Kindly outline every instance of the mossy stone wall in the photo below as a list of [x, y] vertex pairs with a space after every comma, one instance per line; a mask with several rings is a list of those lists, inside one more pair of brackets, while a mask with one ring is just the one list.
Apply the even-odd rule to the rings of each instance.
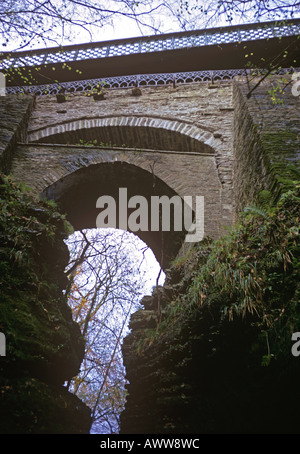
[[274, 76], [267, 78], [258, 85], [248, 99], [247, 95], [260, 79], [256, 78], [237, 78], [233, 84], [233, 102], [235, 107], [234, 126], [234, 189], [236, 213], [240, 213], [246, 205], [259, 202], [261, 191], [271, 191], [273, 199], [277, 200], [282, 190], [289, 188], [294, 177], [292, 167], [299, 165], [300, 155], [300, 138], [299, 133], [300, 127], [299, 106], [300, 98], [293, 95], [291, 88], [293, 82], [290, 75]]
[[0, 172], [9, 173], [14, 152], [17, 142], [27, 142], [27, 133], [28, 123], [35, 104], [35, 98], [33, 95], [29, 95], [21, 94], [23, 95], [5, 96], [0, 97]]

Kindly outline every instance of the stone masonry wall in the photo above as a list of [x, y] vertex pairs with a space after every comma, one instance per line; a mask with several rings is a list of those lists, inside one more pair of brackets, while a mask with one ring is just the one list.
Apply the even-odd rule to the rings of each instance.
[[0, 98], [0, 171], [7, 173], [10, 169], [11, 163], [13, 156], [14, 149], [18, 141], [27, 141], [27, 128], [30, 115], [34, 106], [34, 97], [30, 95], [14, 95], [12, 96], [4, 96]]
[[[214, 155], [222, 190], [222, 206], [221, 223], [225, 225], [231, 225], [233, 209], [232, 202], [232, 133], [233, 123], [232, 82], [221, 82], [214, 84], [192, 84], [179, 86], [175, 88], [168, 86], [141, 88], [141, 96], [133, 96], [131, 89], [104, 90], [105, 100], [97, 101], [83, 93], [68, 94], [65, 103], [58, 104], [55, 97], [37, 97], [36, 102], [36, 107], [32, 115], [28, 129], [29, 141], [33, 142], [40, 141], [54, 143], [59, 139], [59, 143], [80, 143], [81, 139], [89, 140], [89, 130], [99, 127], [103, 130], [108, 127], [114, 127], [114, 143], [122, 147], [122, 142], [118, 143], [117, 134], [121, 127], [129, 127], [133, 136], [130, 143], [140, 146], [142, 142], [144, 149], [148, 148], [149, 137], [153, 129], [159, 132], [160, 137], [167, 131], [172, 132], [169, 137], [179, 133], [182, 137], [190, 138], [183, 151], [192, 152], [191, 140], [204, 144], [204, 151], [210, 150]], [[182, 167], [177, 169], [176, 178], [186, 180], [189, 176], [182, 173]], [[170, 144], [165, 143], [163, 150], [175, 150]], [[198, 168], [202, 165], [199, 159]], [[64, 142], [60, 141], [63, 134]]]
[[[280, 188], [289, 184], [289, 180], [293, 178], [289, 165], [296, 165], [300, 158], [300, 142], [299, 137], [300, 123], [299, 108], [300, 98], [292, 95], [291, 88], [291, 76], [277, 76], [264, 80], [256, 89], [248, 100], [246, 94], [250, 91], [246, 79], [236, 79], [233, 85], [233, 96], [235, 109], [234, 132], [234, 188], [236, 212], [241, 211], [245, 206], [258, 201], [260, 192], [267, 190], [271, 191], [276, 199], [280, 192]], [[258, 80], [254, 79], [251, 84], [252, 87]]]
[[[31, 145], [31, 146], [18, 146], [12, 168], [13, 175], [18, 181], [22, 181], [40, 193], [46, 188], [74, 172], [95, 164], [124, 162], [145, 170], [164, 181], [169, 187], [182, 197], [193, 195], [204, 196], [205, 206], [205, 232], [216, 239], [222, 232], [222, 189], [214, 156], [204, 155], [202, 156], [168, 152], [160, 153], [130, 150], [108, 150], [92, 147], [78, 148], [62, 146], [58, 147]], [[94, 207], [98, 197], [105, 194], [97, 192], [93, 194], [86, 194], [86, 197], [94, 197]], [[136, 188], [137, 194], [143, 194], [144, 188]], [[99, 171], [99, 179], [101, 179], [101, 165]], [[85, 186], [83, 181], [82, 192]]]
[[[205, 209], [206, 235], [217, 237], [222, 234], [223, 228], [231, 225], [233, 216], [232, 191], [232, 128], [233, 124], [232, 85], [229, 81], [215, 84], [192, 84], [175, 88], [168, 86], [149, 88], [142, 88], [140, 96], [133, 96], [131, 89], [106, 90], [104, 100], [95, 102], [93, 98], [83, 93], [68, 94], [64, 103], [58, 103], [55, 96], [36, 97], [36, 106], [31, 116], [28, 128], [28, 144], [17, 148], [11, 172], [17, 181], [24, 181], [39, 193], [62, 178], [83, 167], [103, 162], [124, 161], [154, 173], [181, 196], [191, 196], [200, 195], [205, 197]], [[89, 143], [96, 137], [100, 143], [110, 142], [119, 146], [119, 150], [65, 146], [69, 144]], [[121, 145], [140, 148], [125, 151]], [[65, 145], [47, 147], [46, 143]]]

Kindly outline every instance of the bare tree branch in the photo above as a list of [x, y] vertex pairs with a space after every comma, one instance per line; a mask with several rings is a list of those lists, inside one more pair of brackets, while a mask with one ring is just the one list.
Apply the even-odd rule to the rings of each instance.
[[145, 279], [141, 267], [141, 254], [149, 248], [140, 245], [135, 236], [126, 232], [108, 230], [102, 230], [76, 232], [68, 241], [71, 258], [67, 273], [72, 272], [73, 281], [71, 290], [69, 294], [69, 304], [72, 310], [74, 319], [79, 325], [82, 333], [86, 341], [85, 354], [79, 375], [68, 383], [68, 389], [90, 406], [97, 430], [101, 430], [105, 427], [110, 434], [118, 431], [118, 416], [125, 403], [125, 372], [122, 361], [121, 344], [126, 331], [130, 315], [140, 307], [140, 301], [145, 292]]

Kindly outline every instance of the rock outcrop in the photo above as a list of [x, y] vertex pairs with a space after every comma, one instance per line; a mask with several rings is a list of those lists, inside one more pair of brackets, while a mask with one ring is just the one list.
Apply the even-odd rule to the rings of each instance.
[[4, 434], [21, 433], [88, 433], [90, 428], [90, 411], [78, 398], [68, 392], [63, 383], [78, 373], [84, 352], [84, 344], [78, 325], [73, 322], [71, 313], [64, 291], [67, 283], [64, 271], [69, 259], [68, 250], [63, 241], [69, 226], [64, 217], [59, 214], [53, 204], [42, 201], [28, 192], [27, 188], [20, 189], [7, 177], [1, 175], [0, 186], [0, 329], [6, 337], [6, 355], [0, 358], [0, 432]]

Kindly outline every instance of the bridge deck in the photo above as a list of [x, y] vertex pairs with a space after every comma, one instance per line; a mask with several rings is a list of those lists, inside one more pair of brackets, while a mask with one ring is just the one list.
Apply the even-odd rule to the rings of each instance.
[[300, 66], [299, 40], [296, 39], [300, 31], [300, 19], [295, 19], [282, 22], [269, 22], [208, 29], [126, 39], [83, 44], [13, 53], [3, 53], [0, 65], [0, 71], [11, 73], [6, 84], [10, 86], [25, 85], [18, 71], [28, 76], [30, 70], [34, 80], [33, 85], [60, 83], [73, 81], [133, 75], [137, 74], [170, 73], [216, 70], [231, 70], [243, 68], [253, 53], [251, 58], [254, 65], [261, 63], [261, 58], [273, 58], [279, 53], [288, 48], [289, 52], [286, 61], [286, 67], [293, 63]]

